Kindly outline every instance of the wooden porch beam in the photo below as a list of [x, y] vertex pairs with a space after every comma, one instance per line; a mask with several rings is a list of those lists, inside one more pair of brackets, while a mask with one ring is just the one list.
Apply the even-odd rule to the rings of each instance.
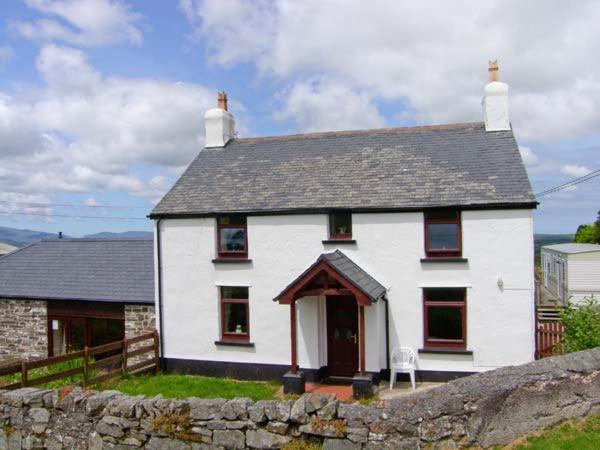
[[328, 288], [329, 289], [321, 288], [316, 288], [314, 289], [310, 289], [296, 293], [294, 297], [297, 299], [302, 297], [311, 296], [321, 296], [319, 295], [328, 296], [352, 296], [354, 295], [352, 291], [348, 289]]
[[290, 371], [293, 375], [297, 373], [297, 341], [296, 318], [296, 303], [294, 299], [290, 304], [290, 320], [291, 342], [291, 366]]
[[365, 324], [364, 309], [364, 305], [359, 305], [359, 341], [359, 371], [361, 376], [364, 376], [366, 372], [366, 364], [365, 335]]

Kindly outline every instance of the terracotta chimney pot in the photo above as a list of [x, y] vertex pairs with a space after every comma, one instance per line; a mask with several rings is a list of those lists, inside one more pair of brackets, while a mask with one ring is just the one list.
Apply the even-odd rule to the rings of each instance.
[[227, 101], [227, 95], [224, 91], [218, 93], [218, 100], [217, 104], [218, 108], [219, 108], [226, 111], [228, 110]]
[[495, 61], [489, 61], [489, 66], [488, 70], [489, 74], [489, 81], [492, 82], [498, 81], [498, 71], [499, 69], [497, 60], [493, 60]]

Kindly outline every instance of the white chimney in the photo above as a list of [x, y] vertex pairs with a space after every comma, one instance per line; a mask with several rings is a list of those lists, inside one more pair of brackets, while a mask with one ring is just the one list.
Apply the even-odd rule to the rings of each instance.
[[232, 114], [227, 111], [227, 96], [225, 92], [218, 92], [218, 107], [208, 110], [204, 115], [205, 120], [206, 136], [205, 147], [223, 147], [227, 144], [229, 140], [233, 139], [235, 135], [235, 122]]
[[482, 102], [484, 113], [485, 131], [503, 131], [511, 129], [509, 116], [508, 99], [508, 84], [498, 81], [498, 65], [497, 61], [489, 61], [489, 77], [490, 81], [485, 87], [485, 94]]

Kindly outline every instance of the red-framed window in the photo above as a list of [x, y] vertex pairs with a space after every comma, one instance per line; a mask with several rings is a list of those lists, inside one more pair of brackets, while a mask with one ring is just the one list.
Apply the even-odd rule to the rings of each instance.
[[222, 286], [220, 290], [221, 318], [221, 339], [224, 341], [241, 341], [248, 342], [250, 337], [249, 320], [249, 310], [248, 287], [228, 287]]
[[348, 211], [342, 211], [338, 212], [331, 212], [329, 215], [329, 238], [343, 240], [352, 239], [352, 213]]
[[219, 257], [234, 257], [243, 258], [247, 257], [248, 253], [247, 220], [245, 216], [239, 215], [222, 215], [217, 217], [217, 250]]
[[443, 348], [466, 349], [466, 288], [423, 288], [424, 310], [424, 347], [430, 349]]
[[428, 257], [440, 257], [461, 256], [462, 252], [462, 242], [461, 219], [460, 211], [452, 210], [444, 211], [431, 211], [425, 212], [425, 219], [424, 223], [425, 233], [425, 252]]

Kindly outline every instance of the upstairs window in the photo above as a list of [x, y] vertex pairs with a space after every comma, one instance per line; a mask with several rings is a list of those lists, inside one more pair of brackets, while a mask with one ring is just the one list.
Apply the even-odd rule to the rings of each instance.
[[248, 287], [223, 287], [220, 288], [221, 304], [221, 336], [223, 341], [249, 341], [249, 315], [248, 292]]
[[247, 231], [247, 222], [245, 216], [235, 215], [225, 215], [217, 217], [217, 239], [218, 253], [219, 257], [238, 257], [243, 258], [247, 257], [248, 252]]
[[425, 213], [425, 252], [428, 257], [461, 256], [462, 251], [461, 224], [461, 218], [460, 211], [431, 211]]
[[466, 288], [425, 288], [423, 292], [424, 300], [424, 346], [431, 349], [440, 348], [466, 349]]
[[352, 239], [352, 216], [351, 212], [332, 212], [329, 216], [329, 235], [330, 239], [336, 239], [343, 240]]

